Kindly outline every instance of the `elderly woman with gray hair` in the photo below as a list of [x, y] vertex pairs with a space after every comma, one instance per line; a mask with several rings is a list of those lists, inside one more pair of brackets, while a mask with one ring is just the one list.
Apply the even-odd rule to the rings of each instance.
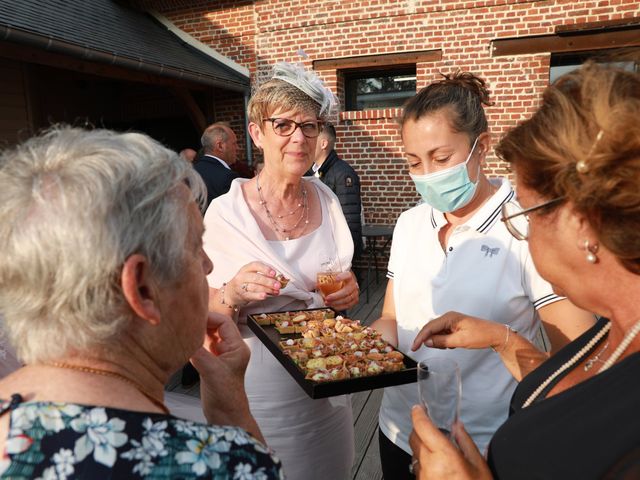
[[[118, 134], [104, 130], [86, 131], [64, 127], [54, 129], [0, 156], [0, 171], [0, 306], [5, 330], [24, 366], [0, 381], [0, 476], [15, 478], [282, 478], [281, 467], [261, 442], [262, 436], [250, 412], [242, 381], [249, 353], [230, 317], [209, 313], [206, 276], [214, 267], [202, 248], [203, 225], [197, 204], [204, 196], [204, 187], [196, 172], [175, 154], [142, 134]], [[163, 385], [189, 357], [201, 373], [203, 410], [210, 426], [171, 417], [163, 402]]]
[[[353, 252], [353, 242], [338, 199], [332, 191], [316, 178], [301, 178], [312, 164], [317, 139], [336, 99], [315, 74], [297, 65], [282, 63], [274, 67], [273, 76], [256, 90], [249, 103], [249, 131], [255, 144], [264, 154], [264, 169], [251, 180], [235, 179], [228, 193], [215, 199], [207, 211], [204, 222], [207, 229], [204, 238], [204, 250], [216, 259], [216, 270], [208, 277], [211, 288], [210, 307], [213, 311], [235, 313], [241, 331], [252, 352], [245, 383], [252, 411], [269, 444], [280, 458], [289, 479], [343, 479], [349, 477], [354, 455], [352, 412], [349, 397], [311, 400], [247, 327], [245, 319], [248, 313], [306, 309], [328, 305], [338, 310], [346, 310], [358, 302], [358, 285], [350, 269]], [[316, 276], [324, 263], [330, 263], [342, 272], [335, 276], [343, 287], [323, 299], [316, 291]], [[275, 278], [277, 272], [291, 280], [284, 288]]]

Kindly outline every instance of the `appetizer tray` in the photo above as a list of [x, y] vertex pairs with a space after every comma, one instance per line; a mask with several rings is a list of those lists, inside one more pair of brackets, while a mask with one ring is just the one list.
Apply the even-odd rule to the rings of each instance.
[[[247, 322], [249, 327], [308, 395], [315, 399], [417, 382], [417, 365], [415, 361], [395, 349], [385, 342], [371, 329], [360, 325], [358, 321], [340, 317], [330, 307], [289, 312], [274, 312], [248, 315]], [[332, 343], [332, 338], [339, 337], [348, 341], [349, 348], [339, 347], [340, 351], [328, 352], [325, 343]], [[321, 358], [315, 358], [312, 347], [316, 343], [316, 349], [322, 348], [325, 352]], [[307, 368], [310, 359], [314, 367], [319, 361], [323, 368], [316, 370]], [[315, 325], [319, 325], [316, 331], [312, 331]], [[335, 335], [332, 329], [336, 329]]]

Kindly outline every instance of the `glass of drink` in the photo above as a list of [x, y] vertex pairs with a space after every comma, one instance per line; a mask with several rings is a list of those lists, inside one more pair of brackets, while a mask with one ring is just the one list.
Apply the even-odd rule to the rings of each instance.
[[320, 292], [323, 298], [341, 289], [344, 284], [344, 280], [337, 280], [336, 277], [340, 272], [337, 260], [328, 259], [328, 260], [321, 261], [321, 268], [317, 275], [317, 280], [316, 287]]
[[344, 285], [344, 281], [335, 279], [337, 272], [317, 272], [317, 288], [321, 293], [323, 297], [325, 297], [341, 289]]
[[434, 358], [418, 362], [418, 385], [421, 402], [431, 420], [438, 429], [451, 439], [451, 433], [452, 427], [459, 417], [459, 406], [461, 395], [461, 380], [460, 369], [455, 361], [447, 358]]

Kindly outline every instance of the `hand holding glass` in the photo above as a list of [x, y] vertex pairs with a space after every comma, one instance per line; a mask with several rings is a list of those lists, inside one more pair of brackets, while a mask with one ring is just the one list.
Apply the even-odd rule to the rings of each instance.
[[340, 270], [336, 260], [332, 260], [321, 262], [321, 269], [317, 274], [317, 282], [316, 287], [322, 293], [323, 298], [341, 289], [344, 285], [344, 281], [335, 279]]
[[450, 438], [453, 425], [459, 417], [459, 406], [461, 394], [461, 379], [459, 367], [454, 360], [443, 358], [434, 358], [421, 361], [418, 365], [418, 383], [421, 402], [431, 420], [437, 428]]

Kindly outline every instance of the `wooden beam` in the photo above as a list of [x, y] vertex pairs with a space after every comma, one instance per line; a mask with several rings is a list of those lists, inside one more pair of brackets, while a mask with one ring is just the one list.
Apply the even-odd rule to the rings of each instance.
[[493, 57], [542, 53], [552, 53], [569, 52], [627, 47], [640, 46], [640, 26], [626, 30], [612, 31], [589, 33], [557, 34], [493, 40], [491, 44], [491, 51]]
[[422, 62], [428, 62], [437, 61], [442, 58], [442, 49], [431, 50], [378, 55], [358, 56], [313, 61], [313, 70], [344, 69], [373, 68], [382, 68], [390, 66], [406, 65], [410, 65]]
[[188, 86], [189, 88], [205, 90], [211, 87], [193, 82], [154, 75], [149, 73], [135, 71], [117, 66], [81, 60], [68, 56], [10, 42], [0, 42], [0, 56], [24, 62], [49, 66], [114, 79], [166, 86]]
[[632, 18], [627, 18], [603, 21], [570, 24], [564, 25], [557, 25], [554, 32], [561, 35], [566, 34], [584, 32], [596, 30], [616, 30], [636, 27], [640, 27], [640, 17], [630, 17]]
[[194, 126], [198, 132], [202, 132], [206, 129], [207, 125], [206, 119], [204, 114], [193, 97], [188, 89], [184, 87], [174, 87], [173, 90], [175, 94], [183, 103]]

